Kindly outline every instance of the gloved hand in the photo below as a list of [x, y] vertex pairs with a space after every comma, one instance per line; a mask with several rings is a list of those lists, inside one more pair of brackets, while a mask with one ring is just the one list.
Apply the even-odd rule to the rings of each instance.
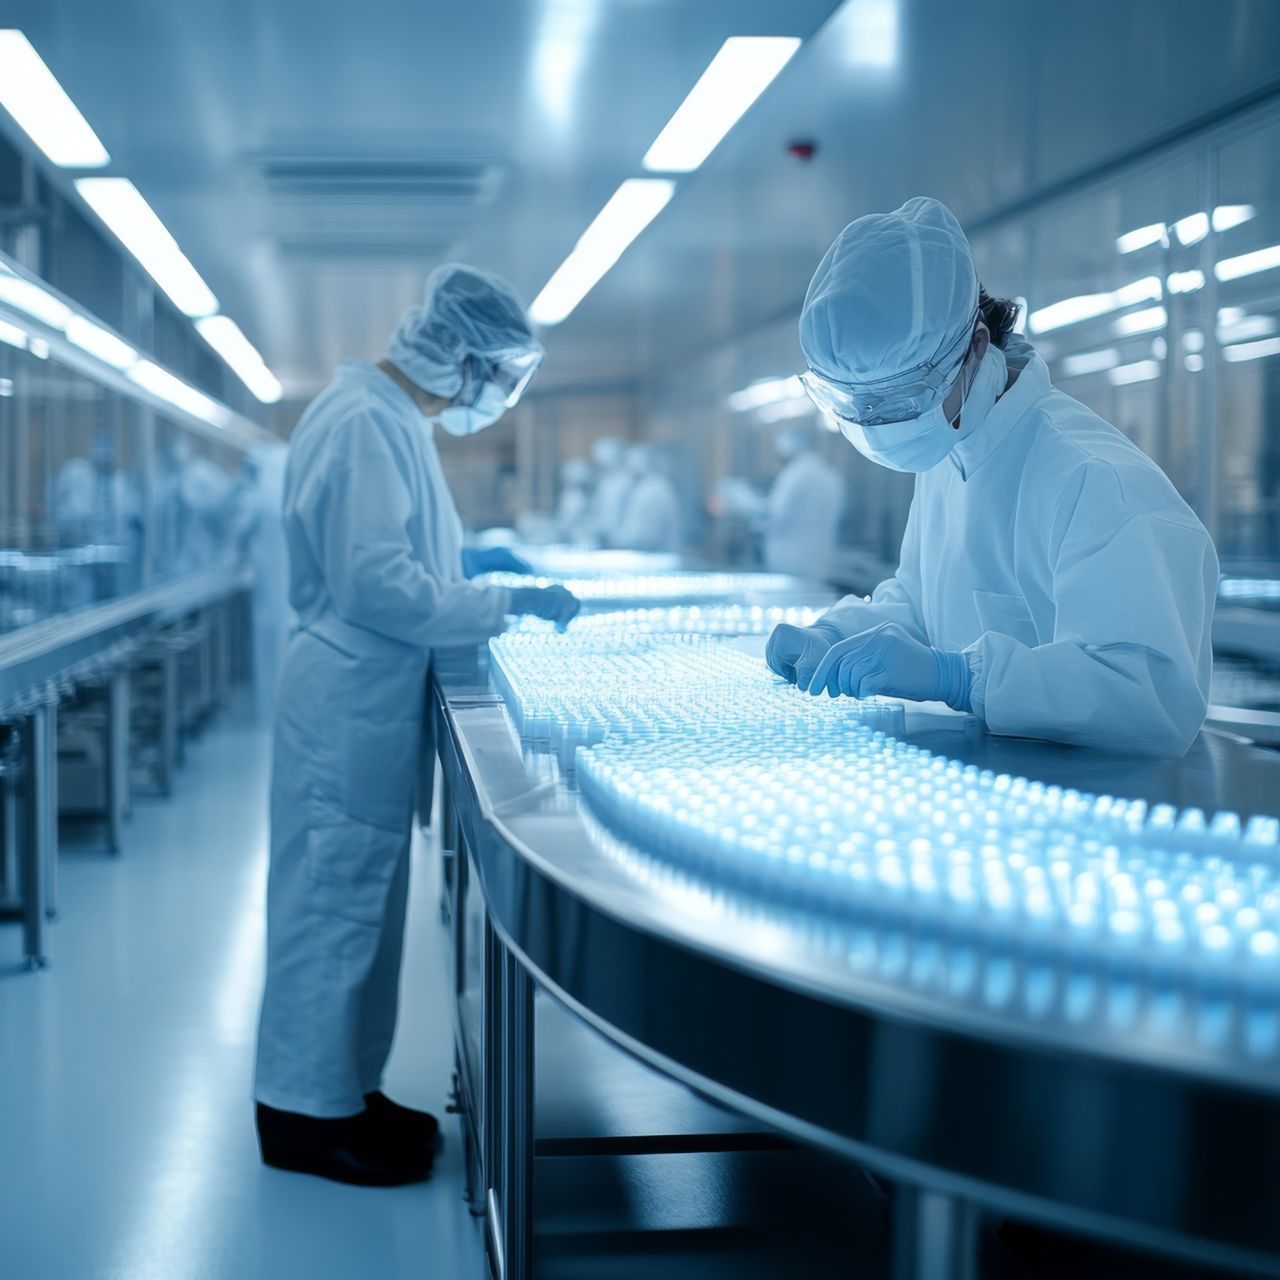
[[922, 643], [897, 623], [885, 623], [832, 645], [818, 663], [807, 688], [815, 696], [823, 693], [861, 698], [884, 694], [921, 701], [940, 700], [958, 710], [970, 711], [971, 672], [964, 654], [939, 650]]
[[803, 628], [788, 624], [779, 624], [772, 633], [766, 646], [765, 659], [771, 670], [802, 689], [806, 688], [819, 662], [831, 646], [842, 638], [839, 629], [832, 624], [819, 621], [809, 628]]
[[486, 549], [466, 548], [461, 551], [463, 574], [469, 579], [484, 573], [495, 572], [509, 572], [518, 574], [533, 575], [535, 570], [527, 561], [508, 548], [500, 547]]
[[554, 585], [546, 588], [533, 587], [513, 589], [511, 593], [511, 610], [516, 614], [536, 616], [554, 622], [561, 631], [580, 611], [580, 601], [563, 586]]

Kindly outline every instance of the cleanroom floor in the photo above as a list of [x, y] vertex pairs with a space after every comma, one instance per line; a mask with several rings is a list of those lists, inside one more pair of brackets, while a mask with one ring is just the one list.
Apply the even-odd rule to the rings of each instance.
[[[68, 833], [61, 859], [59, 918], [48, 935], [52, 967], [34, 974], [21, 970], [19, 927], [0, 925], [0, 1274], [8, 1280], [251, 1280], [483, 1276], [479, 1233], [462, 1200], [462, 1158], [454, 1124], [430, 1182], [409, 1188], [365, 1190], [267, 1169], [258, 1160], [251, 1102], [251, 1074], [263, 952], [269, 736], [242, 712], [231, 711], [192, 744], [172, 800], [137, 799], [121, 859], [96, 849], [93, 833]], [[434, 884], [438, 860], [417, 847], [401, 1026], [388, 1074], [387, 1091], [403, 1102], [442, 1113], [452, 1068], [450, 1017]]]

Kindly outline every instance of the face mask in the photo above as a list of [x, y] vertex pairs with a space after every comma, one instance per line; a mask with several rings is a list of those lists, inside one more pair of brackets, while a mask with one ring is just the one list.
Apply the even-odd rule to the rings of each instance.
[[507, 396], [495, 383], [485, 382], [471, 405], [451, 404], [440, 413], [437, 419], [444, 430], [450, 434], [459, 437], [471, 435], [496, 423], [507, 410]]
[[867, 458], [878, 464], [899, 472], [925, 472], [940, 463], [958, 443], [972, 434], [986, 417], [1004, 389], [1007, 377], [1005, 354], [993, 344], [989, 347], [971, 382], [961, 408], [958, 427], [953, 427], [941, 403], [918, 419], [900, 423], [863, 425], [842, 421], [840, 427], [845, 438]]

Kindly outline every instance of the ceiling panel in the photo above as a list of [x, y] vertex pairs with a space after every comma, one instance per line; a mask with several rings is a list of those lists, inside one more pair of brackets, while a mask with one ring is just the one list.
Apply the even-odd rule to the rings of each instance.
[[[551, 357], [540, 385], [637, 380], [795, 308], [819, 255], [849, 218], [921, 192], [939, 195], [969, 220], [1167, 131], [1278, 75], [1280, 6], [1267, 0], [1047, 0], [1015, 10], [1003, 0], [850, 0], [837, 12], [834, 0], [393, 0], [356, 6], [336, 0], [57, 0], [0, 0], [0, 24], [22, 27], [105, 140], [116, 171], [136, 180], [231, 313], [300, 395], [320, 383], [340, 355], [374, 356], [434, 261], [461, 256], [506, 273], [531, 298], [622, 178], [638, 173], [643, 152], [728, 34], [795, 34], [811, 38], [772, 88], [570, 320], [547, 336]], [[817, 143], [813, 161], [799, 164], [785, 149], [797, 137]]]

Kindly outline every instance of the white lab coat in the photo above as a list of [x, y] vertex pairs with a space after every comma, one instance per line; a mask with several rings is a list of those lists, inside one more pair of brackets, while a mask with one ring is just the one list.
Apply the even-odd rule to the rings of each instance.
[[941, 463], [918, 477], [896, 575], [877, 587], [870, 603], [849, 596], [825, 616], [846, 636], [891, 619], [934, 647], [965, 653], [973, 674], [972, 707], [995, 734], [1041, 738], [1109, 750], [1169, 756], [1183, 754], [1201, 728], [1207, 707], [1218, 561], [1209, 535], [1160, 469], [1121, 433], [1050, 384], [1047, 367], [1025, 342], [1015, 339], [1008, 353], [1010, 366], [1022, 372], [982, 424]]
[[286, 650], [277, 701], [271, 805], [271, 860], [268, 893], [267, 977], [259, 1032], [255, 1094], [260, 1102], [281, 1109], [325, 1118], [360, 1112], [363, 1094], [378, 1088], [394, 1029], [415, 781], [424, 735], [424, 691], [431, 649], [479, 642], [503, 628], [510, 592], [464, 581], [461, 566], [462, 529], [427, 422], [405, 392], [369, 363], [344, 362], [298, 425], [290, 449], [284, 497], [284, 525], [289, 554], [290, 600], [300, 620]]
[[681, 551], [683, 544], [679, 496], [673, 484], [665, 475], [651, 473], [637, 478], [627, 497], [621, 517], [610, 540], [610, 546], [631, 550], [671, 552]]
[[287, 449], [283, 444], [255, 446], [253, 451], [256, 473], [244, 499], [243, 519], [247, 561], [253, 574], [253, 664], [255, 701], [260, 715], [269, 713], [273, 708], [286, 641], [294, 619], [289, 603], [288, 557], [283, 524], [283, 503]]
[[628, 496], [636, 480], [625, 468], [619, 467], [602, 473], [592, 497], [587, 520], [588, 527], [604, 547], [618, 546], [615, 535], [622, 519]]
[[778, 475], [768, 495], [765, 512], [764, 559], [768, 571], [818, 579], [828, 578], [832, 572], [840, 517], [844, 501], [844, 482], [834, 469], [815, 453], [806, 450], [786, 463]]

